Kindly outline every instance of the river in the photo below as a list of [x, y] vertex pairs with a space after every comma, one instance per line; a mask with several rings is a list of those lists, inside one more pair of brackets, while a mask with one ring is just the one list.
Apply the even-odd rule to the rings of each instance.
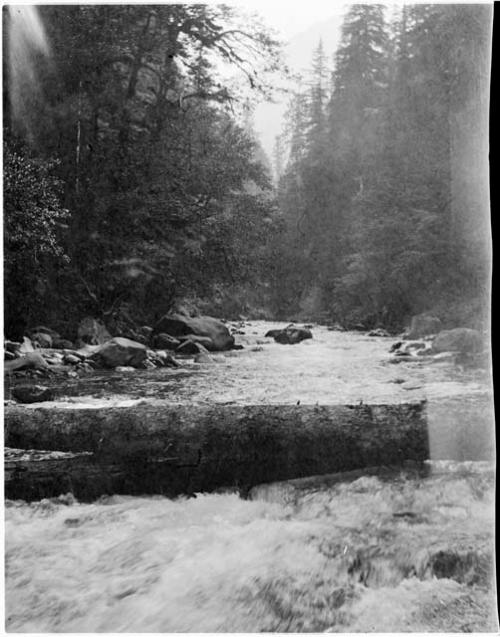
[[213, 355], [213, 364], [199, 365], [186, 361], [180, 370], [156, 370], [123, 376], [110, 373], [58, 385], [57, 409], [66, 405], [168, 400], [181, 402], [296, 403], [392, 402], [427, 398], [431, 459], [423, 469], [410, 469], [390, 475], [354, 475], [334, 484], [319, 480], [256, 487], [247, 501], [234, 494], [200, 494], [193, 498], [178, 498], [110, 496], [92, 504], [75, 503], [71, 497], [35, 503], [8, 502], [6, 508], [6, 629], [15, 632], [428, 632], [497, 631], [493, 574], [494, 502], [494, 449], [489, 371], [459, 368], [448, 362], [422, 360], [393, 364], [388, 351], [393, 339], [313, 328], [314, 339], [290, 347], [263, 338], [270, 324], [257, 322], [246, 325], [238, 339], [246, 349]]

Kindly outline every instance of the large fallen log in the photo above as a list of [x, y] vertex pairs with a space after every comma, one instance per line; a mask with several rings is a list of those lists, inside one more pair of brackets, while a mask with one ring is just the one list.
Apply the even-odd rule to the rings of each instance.
[[20, 499], [28, 501], [37, 500], [69, 493], [77, 493], [87, 500], [93, 500], [106, 493], [115, 493], [114, 487], [118, 480], [123, 477], [124, 469], [121, 465], [114, 466], [110, 464], [104, 466], [95, 461], [92, 452], [60, 452], [4, 448], [4, 454], [5, 497], [9, 499]]
[[131, 407], [65, 408], [8, 406], [5, 413], [5, 447], [73, 452], [91, 452], [91, 456], [52, 464], [47, 472], [39, 462], [38, 469], [18, 471], [10, 464], [10, 478], [6, 483], [6, 496], [12, 498], [35, 499], [61, 493], [62, 485], [79, 499], [88, 500], [101, 493], [157, 493], [172, 496], [234, 486], [245, 492], [257, 484], [379, 465], [396, 465], [407, 460], [424, 461], [430, 456], [424, 402], [390, 405], [337, 405], [333, 406], [283, 405], [190, 405], [142, 404]]

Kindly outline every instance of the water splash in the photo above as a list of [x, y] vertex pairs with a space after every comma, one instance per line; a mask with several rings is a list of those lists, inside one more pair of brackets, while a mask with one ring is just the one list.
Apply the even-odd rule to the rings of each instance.
[[295, 488], [293, 501], [240, 500], [236, 495], [202, 495], [189, 499], [106, 497], [93, 504], [78, 504], [70, 496], [36, 503], [8, 502], [5, 510], [6, 612], [8, 632], [231, 632], [495, 632], [498, 628], [493, 580], [494, 522], [494, 475], [492, 467], [460, 464], [422, 479], [403, 474], [384, 479], [370, 476], [324, 488]]
[[33, 116], [42, 98], [41, 84], [39, 77], [40, 61], [47, 61], [50, 57], [50, 49], [43, 24], [36, 6], [24, 5], [10, 5], [8, 9], [7, 35], [9, 68], [9, 99], [11, 124], [30, 140], [33, 138]]

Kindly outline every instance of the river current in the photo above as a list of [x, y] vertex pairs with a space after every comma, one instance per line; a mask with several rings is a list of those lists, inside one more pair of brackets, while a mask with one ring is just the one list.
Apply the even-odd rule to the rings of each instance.
[[179, 402], [294, 403], [392, 402], [427, 398], [432, 459], [423, 470], [409, 470], [391, 475], [355, 475], [335, 484], [291, 482], [254, 488], [248, 501], [230, 493], [199, 494], [194, 498], [108, 496], [92, 504], [79, 504], [71, 496], [34, 503], [6, 502], [6, 623], [8, 631], [19, 632], [427, 632], [497, 631], [493, 577], [494, 517], [494, 455], [490, 379], [487, 370], [460, 368], [447, 361], [411, 361], [394, 365], [388, 352], [392, 339], [313, 328], [314, 339], [294, 346], [282, 346], [263, 338], [269, 324], [252, 322], [239, 337], [246, 350], [214, 355], [212, 365], [188, 364], [181, 369], [139, 373], [126, 377], [109, 374], [59, 386], [57, 408], [76, 404], [94, 405], [166, 399]]

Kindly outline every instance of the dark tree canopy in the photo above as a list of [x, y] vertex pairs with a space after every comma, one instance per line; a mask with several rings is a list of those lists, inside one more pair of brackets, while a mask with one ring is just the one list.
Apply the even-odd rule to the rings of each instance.
[[[313, 145], [306, 132], [317, 130], [321, 121], [317, 100], [309, 111], [299, 108], [303, 93], [293, 96], [288, 117], [289, 160], [280, 172], [279, 199], [291, 235], [282, 254], [278, 310], [284, 313], [301, 312], [324, 315], [345, 324], [399, 328], [414, 314], [432, 310], [450, 324], [479, 322], [486, 318], [489, 280], [489, 217], [487, 195], [487, 120], [491, 7], [476, 5], [406, 5], [396, 12], [394, 22], [388, 25], [382, 5], [354, 5], [346, 12], [339, 46], [334, 59], [332, 89], [322, 110], [327, 124]], [[300, 264], [300, 276], [292, 263]]]
[[[4, 179], [7, 330], [43, 321], [69, 333], [84, 314], [103, 318], [111, 328], [129, 322], [148, 324], [180, 302], [220, 315], [260, 314], [339, 321], [347, 326], [383, 326], [399, 330], [413, 314], [432, 311], [448, 323], [474, 325], [487, 315], [490, 260], [487, 188], [487, 133], [491, 7], [484, 5], [404, 5], [390, 13], [380, 4], [348, 6], [337, 51], [330, 61], [320, 40], [312, 54], [311, 67], [290, 97], [284, 130], [277, 137], [274, 155], [277, 183], [273, 185], [268, 161], [252, 129], [253, 101], [271, 95], [276, 72], [282, 69], [279, 44], [264, 26], [230, 6], [194, 4], [134, 5], [46, 5], [36, 8], [48, 42], [11, 38], [19, 16], [4, 10]], [[29, 66], [22, 78], [20, 61]]]
[[[209, 299], [221, 285], [228, 288], [252, 286], [264, 276], [258, 263], [250, 258], [274, 232], [268, 221], [275, 215], [269, 172], [261, 163], [262, 151], [237, 114], [245, 98], [267, 95], [271, 87], [270, 74], [280, 67], [279, 45], [261, 25], [245, 19], [236, 9], [225, 5], [172, 4], [164, 5], [76, 5], [39, 7], [50, 48], [50, 59], [32, 54], [30, 72], [37, 80], [36, 105], [28, 92], [23, 103], [33, 106], [20, 113], [8, 108], [5, 113], [7, 166], [14, 172], [16, 162], [26, 164], [26, 174], [18, 179], [19, 170], [6, 181], [7, 247], [24, 240], [23, 258], [36, 265], [33, 250], [43, 254], [47, 243], [54, 247], [52, 258], [65, 251], [67, 260], [59, 260], [57, 276], [46, 275], [44, 310], [30, 300], [31, 292], [7, 272], [6, 287], [12, 294], [12, 322], [75, 321], [87, 314], [104, 318], [109, 323], [127, 320], [150, 322], [184, 296]], [[39, 209], [27, 204], [20, 210], [15, 201], [36, 167], [44, 168], [42, 187], [49, 201]], [[54, 238], [51, 226], [61, 208], [68, 209], [67, 231]], [[31, 160], [10, 149], [15, 137], [29, 137]], [[9, 14], [5, 14], [3, 27], [9, 32]], [[6, 88], [11, 85], [7, 66]]]

